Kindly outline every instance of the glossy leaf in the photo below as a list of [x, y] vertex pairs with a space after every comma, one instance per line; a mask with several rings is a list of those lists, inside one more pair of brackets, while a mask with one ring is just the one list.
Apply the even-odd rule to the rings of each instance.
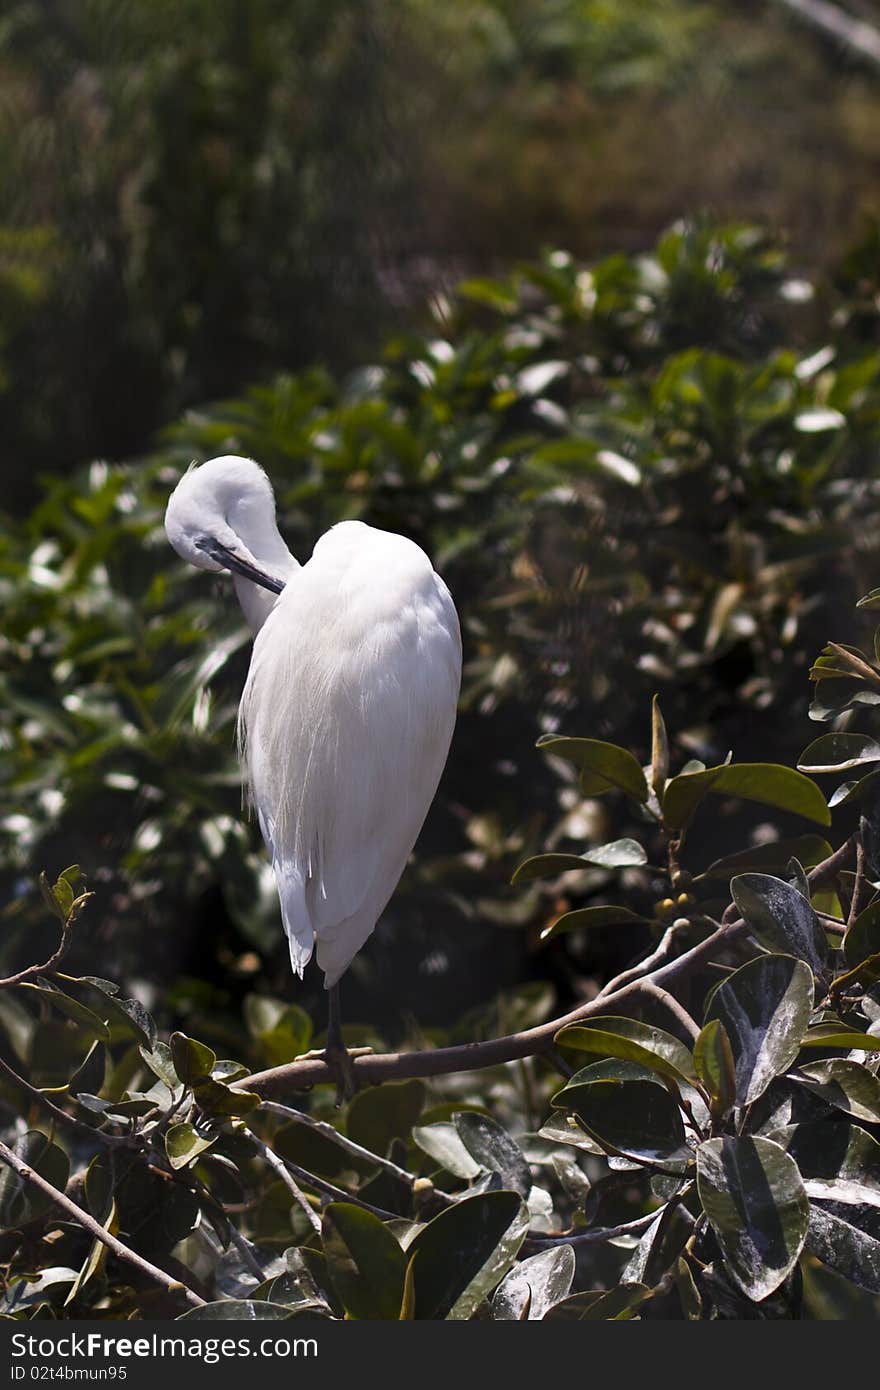
[[396, 1138], [408, 1139], [413, 1126], [417, 1123], [424, 1107], [426, 1092], [425, 1083], [417, 1078], [400, 1082], [387, 1083], [381, 1087], [362, 1091], [349, 1104], [346, 1129], [349, 1137], [372, 1152], [384, 1157], [392, 1140]]
[[206, 1135], [186, 1121], [172, 1125], [167, 1131], [165, 1137], [166, 1154], [171, 1167], [175, 1170], [182, 1169], [196, 1160], [200, 1154], [210, 1147], [215, 1141], [217, 1135]]
[[[21, 1177], [12, 1169], [0, 1162], [0, 1227], [6, 1230], [18, 1227], [47, 1213], [53, 1207], [52, 1199]], [[65, 1191], [70, 1171], [70, 1162], [65, 1150], [53, 1143], [42, 1132], [29, 1130], [7, 1144], [19, 1159], [59, 1191]]]
[[721, 1247], [729, 1271], [749, 1299], [759, 1301], [769, 1296], [781, 1285], [796, 1264], [804, 1244], [809, 1220], [809, 1204], [796, 1163], [780, 1146], [765, 1138], [739, 1136], [706, 1140], [697, 1148], [697, 1183], [700, 1200]]
[[468, 1180], [478, 1176], [481, 1168], [464, 1144], [454, 1124], [445, 1122], [439, 1122], [431, 1125], [413, 1128], [412, 1137], [417, 1146], [443, 1168], [455, 1176]]
[[853, 1124], [818, 1120], [789, 1126], [773, 1131], [767, 1136], [785, 1148], [795, 1160], [803, 1178], [808, 1197], [847, 1203], [880, 1206], [880, 1143], [863, 1129]]
[[571, 1321], [628, 1320], [635, 1315], [639, 1306], [651, 1297], [651, 1290], [641, 1284], [621, 1283], [615, 1288], [605, 1291], [591, 1291], [574, 1294], [553, 1307], [544, 1316], [545, 1321]]
[[517, 868], [511, 879], [512, 884], [528, 881], [543, 877], [554, 876], [566, 872], [594, 867], [614, 868], [640, 866], [646, 863], [647, 857], [643, 847], [631, 839], [621, 839], [592, 849], [580, 855], [550, 853], [536, 856], [525, 861]]
[[212, 1049], [180, 1032], [173, 1032], [170, 1038], [170, 1050], [174, 1069], [181, 1082], [189, 1086], [210, 1076], [217, 1059]]
[[775, 869], [783, 870], [793, 856], [808, 869], [819, 863], [832, 854], [832, 846], [822, 837], [813, 833], [801, 836], [761, 843], [713, 861], [700, 877], [730, 880], [733, 874], [767, 871]]
[[552, 1307], [568, 1296], [575, 1275], [576, 1261], [573, 1246], [563, 1244], [555, 1246], [531, 1256], [514, 1266], [498, 1286], [492, 1300], [492, 1317], [497, 1320], [522, 1320], [525, 1311], [526, 1320], [541, 1320]]
[[808, 1024], [813, 1004], [813, 977], [808, 965], [789, 956], [766, 955], [749, 962], [723, 981], [713, 994], [707, 1012], [707, 1022], [717, 1018], [725, 1027], [733, 1053], [736, 1071], [736, 1104], [748, 1105], [761, 1095], [776, 1075], [786, 1071], [795, 1059]]
[[591, 1083], [570, 1084], [552, 1098], [554, 1106], [571, 1111], [594, 1139], [610, 1152], [660, 1165], [679, 1164], [688, 1159], [683, 1122], [680, 1109], [665, 1088], [646, 1081], [597, 1080]]
[[799, 770], [811, 774], [840, 772], [880, 761], [880, 744], [868, 736], [856, 733], [834, 732], [819, 737], [804, 750], [798, 762]]
[[648, 788], [643, 769], [631, 753], [617, 745], [586, 738], [571, 738], [554, 735], [543, 735], [535, 745], [546, 752], [569, 761], [585, 776], [595, 776], [608, 785], [621, 789], [640, 803], [648, 800]]
[[778, 878], [763, 874], [743, 874], [732, 879], [730, 886], [732, 896], [752, 935], [769, 950], [788, 953], [808, 963], [816, 975], [823, 976], [826, 967], [828, 948], [824, 931], [808, 899], [795, 887]]
[[503, 1127], [490, 1117], [476, 1112], [467, 1111], [456, 1113], [452, 1118], [458, 1134], [468, 1152], [481, 1168], [498, 1174], [502, 1187], [519, 1193], [520, 1197], [527, 1198], [532, 1186], [531, 1171], [519, 1147]]
[[647, 919], [624, 907], [610, 905], [582, 908], [564, 914], [541, 931], [541, 940], [546, 941], [568, 932], [585, 929], [593, 929], [619, 925], [646, 924]]
[[418, 1233], [407, 1250], [412, 1261], [415, 1293], [415, 1318], [466, 1320], [492, 1291], [512, 1266], [528, 1229], [529, 1217], [526, 1207], [514, 1192], [501, 1191], [486, 1193], [464, 1199], [436, 1216]]
[[861, 1063], [841, 1058], [835, 1058], [830, 1060], [812, 1063], [802, 1066], [793, 1075], [804, 1086], [827, 1103], [859, 1119], [880, 1124], [880, 1080]]
[[813, 1203], [810, 1208], [807, 1248], [823, 1263], [860, 1287], [880, 1294], [880, 1240], [857, 1227], [840, 1214], [834, 1214]]
[[669, 826], [684, 830], [689, 824], [697, 807], [707, 793], [737, 797], [803, 816], [823, 825], [830, 825], [831, 818], [825, 799], [817, 785], [802, 774], [782, 766], [764, 763], [722, 765], [699, 772], [679, 774], [668, 783], [664, 796], [664, 820]]
[[683, 1205], [670, 1204], [659, 1212], [656, 1218], [641, 1237], [638, 1244], [621, 1272], [621, 1283], [640, 1284], [654, 1288], [676, 1261], [694, 1229], [694, 1219]]
[[404, 1292], [407, 1256], [387, 1226], [371, 1212], [349, 1203], [333, 1202], [324, 1209], [321, 1237], [331, 1279], [339, 1297], [349, 1315], [358, 1319], [397, 1320]]
[[693, 1058], [688, 1048], [675, 1037], [661, 1029], [638, 1021], [620, 1017], [601, 1016], [562, 1028], [554, 1037], [557, 1045], [577, 1051], [590, 1052], [602, 1057], [614, 1057], [639, 1063], [678, 1083], [695, 1080], [696, 1075]]
[[870, 957], [880, 952], [880, 902], [871, 904], [860, 913], [846, 931], [843, 942], [843, 951], [848, 967], [854, 968]]
[[699, 1078], [711, 1099], [713, 1113], [722, 1116], [729, 1112], [736, 1100], [736, 1066], [733, 1052], [728, 1034], [720, 1018], [710, 1020], [702, 1029], [694, 1045], [694, 1064]]
[[[221, 1301], [210, 1302], [179, 1315], [176, 1321], [191, 1320], [214, 1322], [228, 1320], [241, 1321], [254, 1321], [287, 1320], [297, 1316], [296, 1308], [278, 1303], [273, 1303], [266, 1300], [226, 1299]], [[310, 1306], [309, 1311], [310, 1316], [318, 1315], [316, 1310]]]

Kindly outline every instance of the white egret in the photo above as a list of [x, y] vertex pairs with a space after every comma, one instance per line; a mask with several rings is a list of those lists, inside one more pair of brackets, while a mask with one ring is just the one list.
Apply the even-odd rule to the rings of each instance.
[[245, 783], [273, 864], [293, 970], [301, 977], [314, 949], [330, 995], [326, 1056], [350, 1088], [352, 1072], [339, 1027], [339, 980], [374, 928], [400, 878], [431, 803], [446, 760], [454, 726], [461, 671], [461, 639], [455, 604], [426, 554], [409, 539], [352, 520], [338, 523], [319, 539], [308, 562], [300, 567], [277, 530], [273, 489], [263, 469], [250, 459], [227, 455], [187, 471], [168, 501], [164, 527], [172, 547], [190, 564], [211, 571], [229, 570], [255, 640], [239, 713], [239, 735]]

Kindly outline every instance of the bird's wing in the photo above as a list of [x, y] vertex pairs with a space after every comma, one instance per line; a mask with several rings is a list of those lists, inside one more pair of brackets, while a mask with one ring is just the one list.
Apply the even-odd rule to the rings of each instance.
[[461, 649], [458, 622], [452, 600], [424, 554], [409, 541], [348, 522], [323, 537], [309, 563], [291, 579], [257, 638], [240, 714], [249, 787], [274, 864], [294, 969], [301, 974], [317, 936], [319, 961], [332, 985], [367, 938], [398, 881], [436, 790], [452, 735], [460, 677]]

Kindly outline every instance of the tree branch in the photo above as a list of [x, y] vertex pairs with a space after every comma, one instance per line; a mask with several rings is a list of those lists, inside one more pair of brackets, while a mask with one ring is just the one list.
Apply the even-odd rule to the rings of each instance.
[[[647, 979], [662, 990], [670, 983], [684, 977], [722, 945], [726, 945], [744, 932], [745, 924], [740, 921], [721, 927], [681, 956], [657, 969], [648, 976], [633, 980], [611, 993], [586, 1002], [565, 1015], [539, 1026], [500, 1038], [419, 1052], [361, 1056], [353, 1059], [354, 1074], [360, 1085], [376, 1085], [392, 1079], [434, 1076], [481, 1069], [551, 1051], [556, 1033], [564, 1027], [595, 1015], [608, 1014], [648, 993], [643, 987]], [[291, 1090], [306, 1090], [317, 1084], [335, 1081], [335, 1076], [325, 1062], [317, 1058], [304, 1058], [240, 1079], [233, 1088], [250, 1090], [269, 1096]]]
[[205, 1301], [189, 1287], [152, 1264], [126, 1246], [107, 1231], [88, 1213], [48, 1182], [0, 1141], [0, 1160], [13, 1170], [24, 1180], [38, 1189], [94, 1238], [106, 1246], [113, 1255], [137, 1270], [144, 1276], [165, 1288], [168, 1293], [181, 1297], [192, 1307], [202, 1307]]
[[[733, 903], [722, 916], [722, 924], [706, 938], [670, 962], [663, 959], [672, 945], [668, 931], [648, 960], [663, 960], [652, 972], [632, 978], [632, 970], [616, 978], [627, 982], [582, 1004], [564, 1016], [527, 1030], [495, 1039], [418, 1052], [360, 1056], [353, 1059], [354, 1074], [360, 1086], [377, 1085], [390, 1080], [435, 1076], [478, 1070], [531, 1056], [552, 1052], [556, 1033], [567, 1025], [633, 1005], [641, 997], [661, 991], [668, 996], [668, 986], [690, 974], [697, 967], [707, 964], [716, 950], [742, 939], [747, 933], [746, 923], [738, 917]], [[333, 1071], [320, 1058], [304, 1058], [245, 1077], [233, 1084], [233, 1089], [252, 1090], [268, 1097], [337, 1081]], [[813, 890], [830, 885], [855, 856], [857, 839], [854, 835], [806, 875]], [[685, 1026], [690, 1033], [695, 1026], [692, 1020]]]

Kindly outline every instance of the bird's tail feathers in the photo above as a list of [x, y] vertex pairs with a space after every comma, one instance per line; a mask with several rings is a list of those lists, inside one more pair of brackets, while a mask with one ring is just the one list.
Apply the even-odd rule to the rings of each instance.
[[288, 938], [291, 963], [294, 972], [301, 980], [314, 949], [314, 931], [305, 899], [305, 888], [299, 872], [276, 860], [274, 867], [279, 894], [284, 929]]

